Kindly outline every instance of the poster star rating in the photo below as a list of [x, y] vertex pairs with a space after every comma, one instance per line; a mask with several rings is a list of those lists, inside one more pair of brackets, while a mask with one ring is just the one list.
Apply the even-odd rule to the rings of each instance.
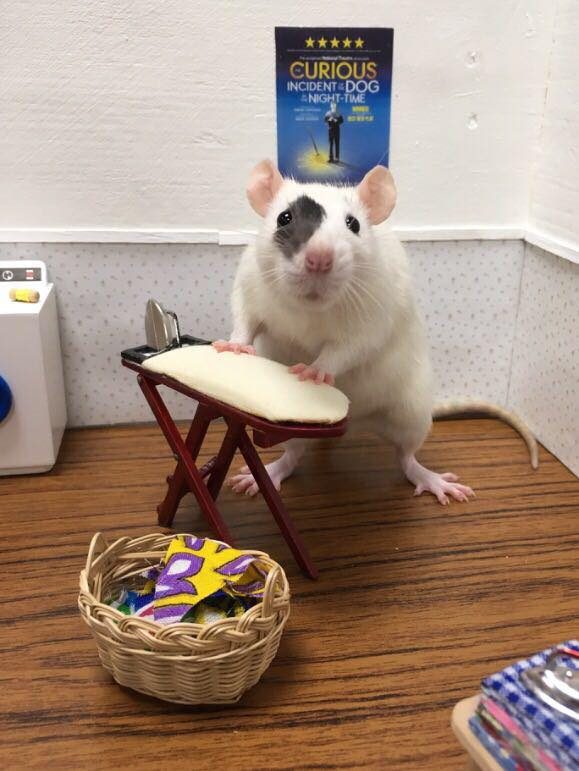
[[353, 185], [360, 181], [367, 171], [377, 164], [389, 165], [389, 145], [391, 98], [393, 30], [384, 28], [325, 28], [279, 27], [275, 29], [278, 161], [281, 173], [304, 182], [320, 182]]
[[335, 36], [330, 39], [323, 37], [316, 39], [310, 36], [305, 39], [304, 44], [306, 48], [313, 49], [326, 49], [330, 43], [330, 49], [350, 49], [353, 42], [356, 49], [364, 49], [365, 41], [360, 37], [353, 41], [348, 37], [343, 38], [341, 40]]

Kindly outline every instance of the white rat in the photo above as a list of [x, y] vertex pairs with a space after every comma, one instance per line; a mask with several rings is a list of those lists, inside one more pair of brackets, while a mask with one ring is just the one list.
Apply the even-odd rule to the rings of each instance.
[[[404, 473], [415, 488], [416, 496], [429, 491], [444, 505], [452, 498], [465, 502], [474, 494], [471, 488], [458, 482], [456, 474], [431, 472], [415, 458], [430, 429], [433, 417], [462, 412], [485, 412], [507, 421], [519, 431], [529, 446], [533, 467], [537, 465], [537, 442], [519, 418], [490, 403], [457, 402], [433, 407], [433, 386], [427, 343], [415, 301], [407, 260], [403, 247], [385, 222], [395, 205], [396, 191], [391, 172], [380, 165], [369, 172], [357, 187], [341, 187], [284, 180], [271, 161], [261, 161], [250, 174], [247, 193], [251, 206], [265, 219], [256, 240], [244, 251], [237, 273], [232, 298], [234, 328], [230, 341], [214, 342], [216, 349], [259, 354], [289, 365], [298, 378], [336, 384], [351, 400], [350, 418], [362, 420], [394, 444]], [[276, 488], [293, 472], [304, 450], [304, 440], [290, 440], [282, 456], [266, 467]], [[259, 490], [247, 467], [229, 481], [235, 491], [253, 495]]]

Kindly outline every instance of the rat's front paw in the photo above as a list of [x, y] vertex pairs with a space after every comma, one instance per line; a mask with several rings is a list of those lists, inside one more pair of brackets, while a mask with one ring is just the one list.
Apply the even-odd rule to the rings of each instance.
[[226, 352], [224, 351], [232, 352], [237, 354], [244, 353], [252, 355], [256, 354], [255, 348], [250, 345], [245, 345], [223, 340], [213, 341], [212, 346], [219, 352]]
[[334, 385], [335, 379], [333, 375], [320, 369], [313, 365], [307, 365], [303, 363], [299, 363], [289, 368], [290, 373], [298, 375], [298, 379], [302, 381], [310, 380], [318, 384], [327, 383], [325, 384]]

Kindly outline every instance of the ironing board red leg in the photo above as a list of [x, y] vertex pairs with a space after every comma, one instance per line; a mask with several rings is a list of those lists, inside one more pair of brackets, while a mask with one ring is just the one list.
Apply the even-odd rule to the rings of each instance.
[[279, 493], [275, 488], [252, 442], [243, 428], [239, 437], [239, 447], [256, 481], [265, 500], [298, 564], [306, 574], [313, 579], [318, 578], [318, 571], [310, 557], [306, 547], [288, 514], [284, 506]]
[[[171, 526], [180, 501], [189, 490], [183, 465], [179, 460], [172, 475], [167, 478], [168, 488], [164, 499], [157, 508], [159, 525], [167, 527]], [[212, 418], [211, 413], [202, 405], [198, 405], [185, 442], [194, 463], [200, 450]]]
[[243, 432], [243, 424], [232, 422], [228, 424], [228, 429], [216, 459], [207, 484], [208, 489], [213, 499], [216, 500], [218, 496], [238, 446], [240, 434]]
[[214, 501], [197, 468], [188, 448], [183, 440], [160, 395], [155, 384], [140, 374], [137, 380], [171, 448], [178, 456], [180, 465], [182, 464], [185, 477], [191, 491], [195, 496], [204, 514], [220, 540], [233, 544], [232, 537], [216, 506]]

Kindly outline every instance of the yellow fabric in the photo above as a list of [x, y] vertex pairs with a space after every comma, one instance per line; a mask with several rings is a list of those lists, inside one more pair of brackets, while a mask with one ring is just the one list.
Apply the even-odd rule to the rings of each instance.
[[340, 390], [326, 384], [317, 385], [312, 382], [302, 382], [282, 364], [256, 356], [226, 352], [219, 353], [211, 345], [181, 347], [158, 355], [144, 362], [143, 367], [158, 373], [165, 374], [198, 391], [244, 411], [271, 421], [286, 421], [330, 424], [338, 422], [347, 416], [348, 409], [348, 399]]
[[170, 543], [163, 561], [163, 567], [156, 581], [154, 599], [154, 619], [160, 623], [173, 623], [182, 619], [185, 614], [198, 604], [221, 590], [229, 590], [238, 582], [240, 594], [245, 589], [246, 596], [259, 596], [263, 591], [263, 574], [259, 573], [254, 565], [255, 557], [212, 539], [189, 536], [176, 536]]

